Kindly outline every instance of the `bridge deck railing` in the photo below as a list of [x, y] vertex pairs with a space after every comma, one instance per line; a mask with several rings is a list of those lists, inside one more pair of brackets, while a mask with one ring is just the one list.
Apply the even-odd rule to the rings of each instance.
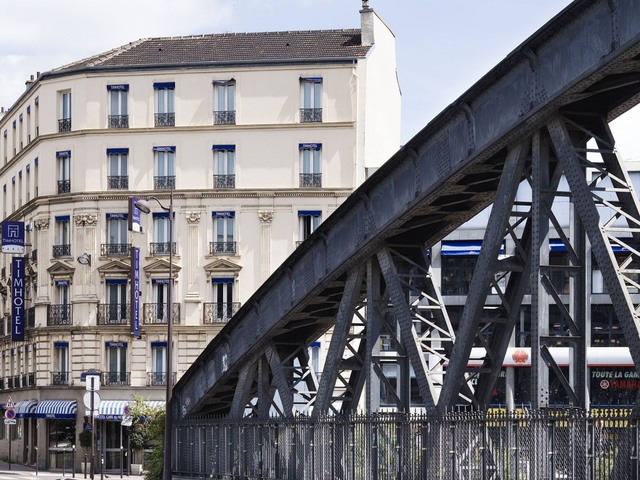
[[437, 480], [464, 479], [469, 480], [551, 478], [596, 480], [614, 478], [638, 478], [638, 420], [630, 417], [630, 410], [612, 409], [587, 412], [576, 409], [508, 412], [498, 409], [490, 412], [456, 412], [441, 416], [395, 413], [316, 418], [300, 416], [292, 418], [257, 419], [199, 418], [181, 422], [176, 431], [174, 475], [181, 478], [354, 479], [416, 479]]

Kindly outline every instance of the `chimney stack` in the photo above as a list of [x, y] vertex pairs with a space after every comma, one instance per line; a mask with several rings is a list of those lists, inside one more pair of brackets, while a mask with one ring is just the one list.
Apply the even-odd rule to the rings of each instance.
[[370, 46], [374, 44], [374, 10], [369, 7], [369, 0], [362, 0], [362, 10], [360, 10], [361, 20], [361, 42], [362, 46]]

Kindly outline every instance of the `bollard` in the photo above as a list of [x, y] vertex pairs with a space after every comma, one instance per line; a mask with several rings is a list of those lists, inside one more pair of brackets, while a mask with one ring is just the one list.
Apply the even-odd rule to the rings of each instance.
[[35, 454], [36, 459], [35, 470], [35, 474], [37, 477], [38, 473], [38, 447], [36, 446], [34, 447], [35, 451], [36, 455]]
[[87, 455], [85, 452], [84, 457], [84, 479], [88, 478], [87, 477]]
[[124, 464], [124, 454], [123, 447], [121, 444], [120, 449], [120, 478], [123, 478]]
[[75, 443], [72, 447], [72, 478], [75, 478], [75, 473], [76, 473], [75, 469], [76, 455], [76, 448]]

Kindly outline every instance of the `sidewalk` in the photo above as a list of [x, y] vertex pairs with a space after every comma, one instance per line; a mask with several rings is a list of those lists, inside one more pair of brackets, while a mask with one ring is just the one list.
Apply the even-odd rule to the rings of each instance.
[[[71, 470], [65, 472], [59, 471], [50, 472], [48, 471], [40, 471], [36, 472], [34, 468], [14, 463], [11, 464], [11, 471], [8, 463], [0, 460], [0, 480], [34, 480], [38, 479], [47, 480], [69, 480], [73, 478]], [[115, 480], [120, 479], [120, 472], [104, 474], [103, 478]], [[122, 478], [125, 480], [143, 480], [143, 476], [135, 475], [127, 476], [125, 472]], [[75, 472], [75, 478], [79, 480], [84, 480], [85, 476], [82, 472]], [[94, 480], [101, 480], [100, 474], [95, 474]], [[89, 479], [88, 473], [86, 478]]]

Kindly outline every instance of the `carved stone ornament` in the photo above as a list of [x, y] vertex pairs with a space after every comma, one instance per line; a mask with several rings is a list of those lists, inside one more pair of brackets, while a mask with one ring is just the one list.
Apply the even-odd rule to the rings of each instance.
[[259, 218], [262, 223], [271, 223], [273, 219], [273, 211], [259, 211], [258, 214]]
[[49, 217], [41, 217], [34, 220], [34, 225], [37, 230], [45, 230], [49, 228], [49, 225], [50, 221]]
[[201, 217], [201, 213], [196, 211], [186, 212], [186, 219], [188, 224], [196, 224], [200, 222]]
[[97, 223], [97, 215], [95, 214], [84, 214], [80, 215], [77, 215], [74, 217], [76, 226], [95, 226]]

